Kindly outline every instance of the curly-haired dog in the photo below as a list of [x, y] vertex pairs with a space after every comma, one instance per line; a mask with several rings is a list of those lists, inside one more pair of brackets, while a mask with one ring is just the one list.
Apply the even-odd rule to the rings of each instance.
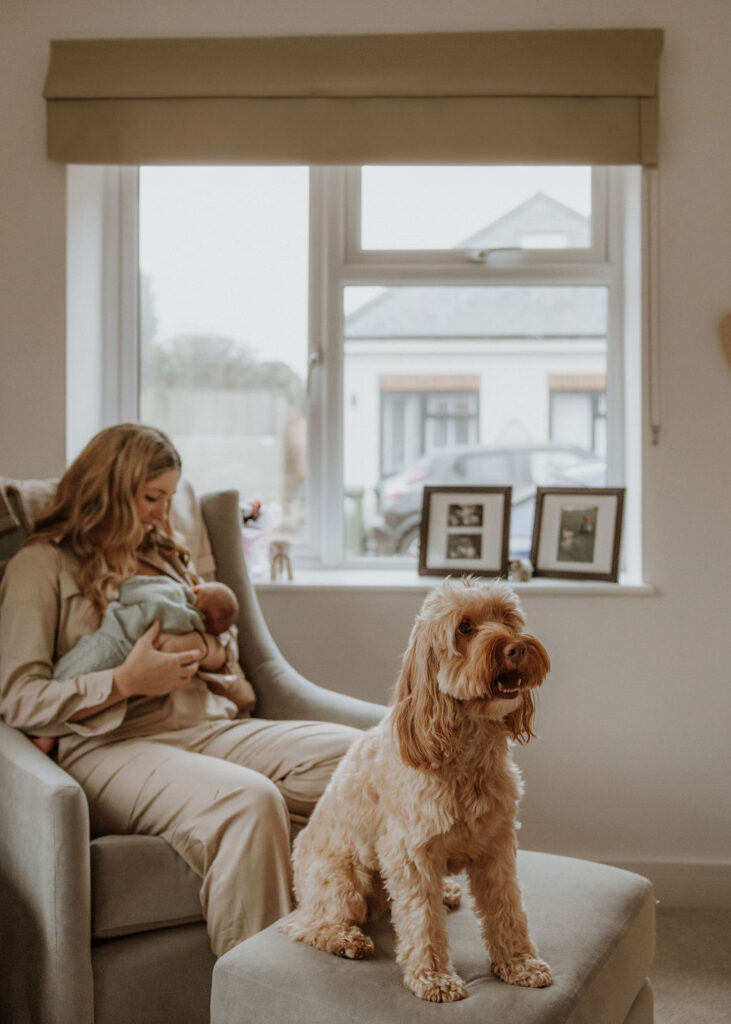
[[294, 846], [294, 879], [298, 909], [280, 926], [291, 938], [346, 957], [361, 958], [373, 951], [373, 944], [358, 925], [380, 914], [390, 902], [397, 954], [407, 987], [421, 999], [452, 1002], [469, 994], [450, 962], [443, 907], [458, 905], [460, 887], [445, 876], [466, 871], [493, 973], [508, 983], [531, 987], [547, 987], [552, 981], [549, 966], [540, 960], [529, 936], [516, 875], [516, 811], [521, 792], [520, 777], [510, 755], [511, 740], [527, 740], [532, 736], [533, 688], [541, 684], [550, 667], [547, 651], [527, 632], [518, 599], [506, 583], [448, 579], [426, 599], [412, 631], [389, 716], [352, 745]]

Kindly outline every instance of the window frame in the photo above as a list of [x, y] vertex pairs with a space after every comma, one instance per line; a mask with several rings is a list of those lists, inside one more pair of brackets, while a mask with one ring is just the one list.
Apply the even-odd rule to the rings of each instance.
[[[456, 250], [362, 250], [358, 244], [360, 210], [353, 197], [358, 195], [359, 168], [311, 168], [311, 189], [322, 188], [327, 196], [313, 211], [310, 239], [322, 244], [322, 258], [318, 265], [322, 295], [318, 298], [327, 314], [317, 323], [321, 345], [315, 350], [321, 414], [312, 421], [322, 431], [323, 416], [332, 427], [334, 449], [327, 452], [323, 435], [315, 431], [312, 439], [322, 457], [318, 482], [322, 508], [339, 510], [322, 533], [318, 564], [326, 568], [413, 568], [413, 562], [397, 557], [344, 557], [344, 517], [341, 513], [344, 491], [343, 432], [344, 420], [344, 289], [355, 286], [463, 285], [557, 285], [578, 284], [608, 287], [607, 362], [607, 420], [608, 442], [607, 481], [617, 486], [625, 482], [624, 378], [624, 193], [626, 186], [624, 168], [594, 168], [592, 178], [593, 246], [585, 250], [521, 250], [507, 258], [473, 262]], [[319, 514], [308, 503], [308, 516]], [[328, 222], [317, 221], [317, 215], [329, 217]], [[317, 291], [310, 292], [314, 303]]]
[[[625, 422], [626, 346], [625, 265], [628, 171], [638, 171], [629, 204], [639, 212], [637, 231], [642, 250], [636, 289], [645, 305], [652, 278], [648, 266], [653, 224], [647, 222], [647, 209], [652, 210], [653, 182], [637, 168], [596, 168], [592, 187], [594, 232], [602, 243], [586, 250], [534, 250], [521, 252], [518, 258], [472, 262], [451, 251], [362, 251], [354, 243], [354, 226], [360, 223], [353, 206], [353, 184], [358, 168], [310, 167], [310, 301], [309, 308], [307, 520], [310, 539], [297, 554], [302, 568], [413, 568], [413, 562], [396, 558], [344, 558], [344, 394], [344, 288], [356, 286], [488, 284], [521, 285], [606, 285], [609, 289], [607, 344], [607, 485], [627, 484], [626, 454], [629, 450]], [[121, 420], [138, 418], [139, 384], [138, 331], [138, 247], [139, 169], [135, 167], [70, 167], [68, 171], [96, 171], [102, 180], [103, 240], [96, 254], [104, 263], [100, 277], [101, 300], [97, 336], [74, 346], [77, 352], [69, 367], [68, 407], [70, 424], [76, 393], [70, 383], [83, 351], [94, 345], [102, 350], [99, 380], [106, 401], [93, 429]], [[634, 506], [632, 575], [640, 571], [640, 465], [633, 455], [632, 482], [638, 487]], [[94, 431], [86, 421], [69, 430], [68, 450], [71, 458]], [[632, 441], [641, 435], [641, 394], [633, 384]], [[73, 278], [82, 263], [69, 255], [69, 295], [79, 301], [79, 281]], [[83, 198], [69, 196], [69, 231], [74, 235]], [[653, 343], [646, 309], [638, 311], [645, 335]], [[642, 333], [640, 329], [631, 364], [637, 368]], [[69, 347], [74, 334], [73, 314], [68, 321]]]
[[369, 264], [397, 268], [415, 263], [462, 269], [465, 264], [489, 265], [496, 269], [507, 262], [509, 267], [534, 268], [546, 264], [597, 263], [608, 260], [608, 202], [610, 167], [592, 167], [591, 184], [592, 206], [592, 244], [585, 248], [545, 248], [523, 249], [499, 247], [493, 250], [486, 250], [483, 258], [476, 258], [474, 250], [453, 248], [447, 249], [362, 249], [360, 235], [361, 167], [345, 167], [345, 251], [348, 264]]

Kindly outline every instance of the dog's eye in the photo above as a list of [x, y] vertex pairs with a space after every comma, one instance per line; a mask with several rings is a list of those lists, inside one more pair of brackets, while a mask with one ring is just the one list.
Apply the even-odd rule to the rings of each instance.
[[467, 619], [463, 619], [459, 624], [458, 631], [461, 635], [466, 636], [470, 635], [474, 630], [472, 623]]

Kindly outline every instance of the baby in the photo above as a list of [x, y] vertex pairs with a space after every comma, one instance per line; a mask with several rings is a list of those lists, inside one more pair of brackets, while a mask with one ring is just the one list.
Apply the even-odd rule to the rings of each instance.
[[[108, 605], [98, 631], [85, 636], [56, 663], [53, 678], [66, 679], [82, 674], [116, 667], [123, 662], [138, 639], [156, 620], [161, 624], [157, 646], [160, 650], [179, 650], [181, 641], [175, 634], [198, 632], [202, 637], [206, 633], [219, 636], [233, 627], [238, 617], [239, 608], [236, 596], [230, 588], [218, 582], [201, 583], [192, 588], [166, 576], [154, 575], [137, 575], [124, 582], [120, 588], [119, 598]], [[222, 670], [220, 645], [218, 651], [205, 653], [199, 668], [215, 676]]]

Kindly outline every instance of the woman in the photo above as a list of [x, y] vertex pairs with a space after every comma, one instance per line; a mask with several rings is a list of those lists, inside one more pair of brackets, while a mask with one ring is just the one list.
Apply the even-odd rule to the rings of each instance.
[[124, 423], [100, 432], [60, 479], [53, 503], [7, 568], [0, 590], [0, 713], [10, 725], [42, 738], [58, 737], [58, 763], [80, 782], [88, 798], [93, 833], [143, 833], [163, 836], [202, 879], [201, 901], [214, 953], [219, 955], [290, 910], [289, 815], [306, 819], [357, 730], [328, 723], [266, 721], [245, 716], [255, 698], [237, 663], [235, 645], [224, 646], [207, 634], [208, 664], [215, 653], [215, 669], [237, 676], [227, 692], [213, 692], [196, 673], [205, 650], [199, 634], [190, 634], [182, 652], [163, 652], [158, 623], [153, 624], [118, 667], [62, 680], [53, 678], [53, 664], [85, 635], [97, 629], [106, 604], [117, 596], [121, 583], [137, 573], [159, 573], [194, 586], [198, 581], [187, 551], [174, 539], [168, 512], [181, 472], [180, 457], [167, 437], [154, 428]]

